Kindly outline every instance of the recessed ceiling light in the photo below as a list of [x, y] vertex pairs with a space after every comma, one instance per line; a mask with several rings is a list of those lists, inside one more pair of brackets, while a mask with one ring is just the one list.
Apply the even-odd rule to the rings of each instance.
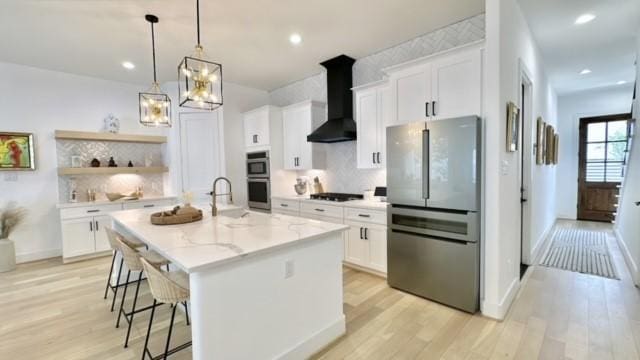
[[618, 85], [622, 85], [627, 83], [627, 81], [621, 80], [616, 83]]
[[135, 64], [132, 64], [134, 63], [128, 61], [124, 61], [123, 63], [122, 61], [122, 65], [125, 69], [130, 70], [134, 69], [135, 68]]
[[293, 45], [297, 45], [301, 43], [302, 39], [300, 34], [296, 33], [294, 33], [290, 35], [289, 40]]
[[583, 69], [580, 73], [580, 75], [584, 75], [589, 74], [592, 72], [590, 69]]
[[575, 20], [575, 24], [578, 25], [586, 24], [586, 23], [590, 22], [596, 18], [596, 16], [592, 14], [587, 13], [581, 15]]

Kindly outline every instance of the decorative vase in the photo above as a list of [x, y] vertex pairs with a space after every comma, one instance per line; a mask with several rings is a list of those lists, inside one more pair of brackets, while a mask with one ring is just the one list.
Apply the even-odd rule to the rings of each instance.
[[6, 239], [0, 239], [0, 273], [15, 270], [16, 266], [16, 260], [15, 247], [13, 241]]

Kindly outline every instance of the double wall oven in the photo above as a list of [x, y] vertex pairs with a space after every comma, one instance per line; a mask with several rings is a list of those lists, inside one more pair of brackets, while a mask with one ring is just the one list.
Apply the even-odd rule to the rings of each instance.
[[247, 169], [248, 203], [249, 208], [265, 210], [271, 210], [270, 179], [270, 170], [269, 155], [268, 151], [247, 153]]

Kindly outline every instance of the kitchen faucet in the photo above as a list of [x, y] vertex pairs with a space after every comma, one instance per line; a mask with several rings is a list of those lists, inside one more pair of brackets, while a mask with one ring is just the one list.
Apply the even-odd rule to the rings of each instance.
[[[217, 216], [218, 211], [216, 203], [218, 201], [216, 200], [217, 196], [223, 196], [228, 195], [229, 197], [229, 203], [233, 203], [232, 187], [231, 183], [229, 179], [225, 177], [219, 177], [215, 179], [213, 183], [212, 190], [212, 191], [208, 194], [212, 196], [212, 216]], [[229, 192], [224, 194], [217, 194], [216, 191], [216, 187], [217, 183], [219, 180], [223, 180], [227, 182], [229, 187]]]

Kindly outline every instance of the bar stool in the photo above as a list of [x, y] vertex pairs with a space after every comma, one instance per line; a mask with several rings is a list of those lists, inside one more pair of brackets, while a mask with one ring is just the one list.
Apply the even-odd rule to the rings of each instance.
[[120, 280], [123, 266], [123, 258], [120, 259], [120, 264], [115, 285], [112, 285], [111, 280], [116, 259], [119, 249], [115, 239], [120, 238], [132, 248], [138, 248], [145, 247], [145, 244], [135, 239], [127, 239], [109, 226], [104, 226], [110, 246], [112, 250], [112, 261], [104, 293], [104, 299], [107, 299], [109, 288], [113, 293], [113, 298], [110, 311], [113, 312], [118, 291], [118, 289], [125, 284], [120, 284]]
[[[134, 316], [137, 313], [154, 308], [156, 305], [144, 307], [140, 309], [136, 309], [139, 291], [144, 269], [140, 259], [144, 259], [155, 267], [158, 267], [169, 264], [169, 261], [154, 251], [146, 250], [137, 250], [131, 247], [119, 237], [116, 237], [116, 243], [122, 255], [124, 262], [128, 269], [117, 321], [116, 328], [119, 327], [121, 317], [123, 314], [128, 323], [128, 327], [124, 347], [127, 348]], [[130, 276], [132, 271], [138, 271], [139, 273], [136, 283], [136, 288], [131, 311], [127, 312], [124, 309], [124, 304], [126, 297]]]
[[[189, 282], [188, 275], [182, 271], [168, 272], [164, 272], [142, 257], [140, 260], [147, 275], [148, 281], [152, 295], [154, 299], [150, 317], [141, 360], [145, 360], [147, 355], [153, 360], [163, 359], [167, 359], [168, 356], [191, 346], [193, 342], [189, 341], [172, 349], [169, 349], [171, 337], [177, 305], [178, 303], [182, 303], [187, 310], [186, 305], [190, 298]], [[148, 344], [151, 332], [155, 308], [158, 303], [168, 303], [172, 304], [172, 313], [164, 353], [155, 357], [151, 353], [148, 348]], [[187, 322], [189, 326], [188, 312], [186, 312]]]

